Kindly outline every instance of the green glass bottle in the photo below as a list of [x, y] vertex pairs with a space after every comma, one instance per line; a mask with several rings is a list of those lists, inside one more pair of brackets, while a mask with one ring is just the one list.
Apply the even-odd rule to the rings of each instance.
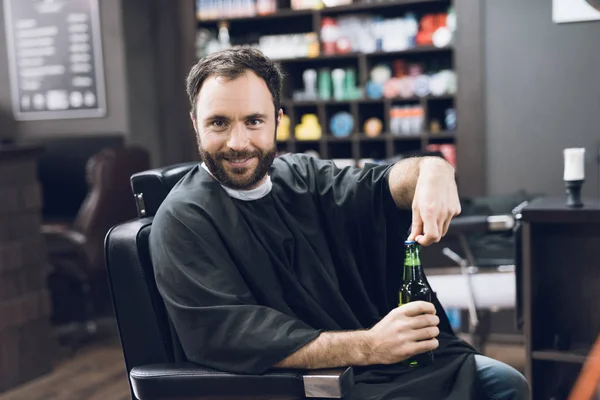
[[[432, 295], [430, 287], [427, 283], [420, 259], [419, 252], [419, 245], [414, 241], [405, 241], [405, 255], [403, 281], [399, 295], [400, 300], [399, 305], [403, 305], [413, 301], [420, 301], [432, 302]], [[434, 359], [433, 353], [430, 351], [425, 353], [419, 354], [403, 362], [410, 367], [421, 367], [433, 363]]]

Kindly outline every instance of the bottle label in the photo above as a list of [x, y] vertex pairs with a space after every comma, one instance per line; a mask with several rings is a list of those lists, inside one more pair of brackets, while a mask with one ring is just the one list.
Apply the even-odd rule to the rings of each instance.
[[415, 258], [407, 258], [405, 261], [405, 266], [411, 267], [420, 266], [421, 264], [419, 260]]

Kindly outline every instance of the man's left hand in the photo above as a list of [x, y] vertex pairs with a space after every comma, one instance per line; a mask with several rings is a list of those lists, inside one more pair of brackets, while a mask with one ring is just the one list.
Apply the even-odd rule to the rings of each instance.
[[412, 228], [408, 240], [414, 240], [424, 246], [439, 242], [442, 237], [446, 235], [451, 219], [462, 212], [455, 180], [454, 169], [448, 162], [439, 158], [424, 158], [420, 164], [419, 174], [412, 203]]

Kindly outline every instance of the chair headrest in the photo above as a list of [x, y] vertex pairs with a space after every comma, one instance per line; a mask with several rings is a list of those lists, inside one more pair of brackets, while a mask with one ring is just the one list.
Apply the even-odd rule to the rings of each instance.
[[188, 162], [154, 169], [138, 173], [132, 175], [130, 180], [132, 189], [136, 200], [139, 217], [154, 216], [162, 203], [175, 184], [193, 168], [199, 164], [196, 162]]

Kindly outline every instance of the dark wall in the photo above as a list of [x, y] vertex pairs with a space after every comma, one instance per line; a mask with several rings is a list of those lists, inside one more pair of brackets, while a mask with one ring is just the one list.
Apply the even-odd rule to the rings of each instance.
[[124, 40], [129, 95], [128, 100], [130, 141], [144, 144], [152, 152], [155, 165], [164, 165], [193, 160], [198, 157], [195, 142], [195, 136], [189, 116], [189, 107], [185, 91], [185, 78], [195, 59], [194, 47], [196, 27], [193, 1], [153, 0], [122, 0]]
[[552, 0], [486, 0], [485, 5], [484, 19], [485, 49], [487, 185], [489, 194], [508, 193], [522, 188], [530, 191], [558, 195], [564, 194], [562, 178], [563, 166], [562, 149], [569, 147], [585, 147], [587, 156], [586, 179], [583, 194], [599, 200], [599, 179], [598, 152], [600, 143], [600, 21], [563, 24], [552, 23]]

